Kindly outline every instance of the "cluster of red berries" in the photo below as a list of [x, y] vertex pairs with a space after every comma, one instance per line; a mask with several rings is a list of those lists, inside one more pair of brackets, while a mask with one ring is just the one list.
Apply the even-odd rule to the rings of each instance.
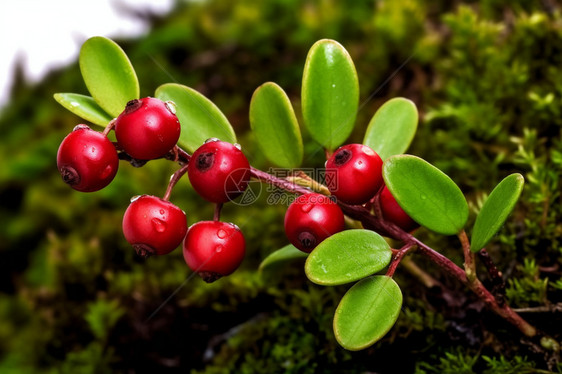
[[[173, 151], [179, 138], [181, 129], [173, 103], [149, 97], [128, 102], [125, 109], [102, 133], [94, 131], [85, 125], [78, 125], [61, 143], [57, 156], [58, 168], [65, 182], [78, 191], [87, 192], [97, 191], [108, 185], [117, 173], [119, 158], [118, 150], [131, 158], [144, 161], [162, 157]], [[418, 225], [403, 211], [384, 184], [382, 173], [383, 161], [376, 152], [367, 146], [359, 144], [349, 144], [339, 148], [326, 162], [326, 182], [332, 196], [310, 193], [299, 196], [287, 209], [284, 224], [287, 237], [294, 246], [307, 253], [328, 237], [344, 229], [344, 215], [336, 201], [352, 205], [361, 205], [371, 202], [378, 196], [382, 213], [385, 219], [408, 231], [415, 229]], [[123, 235], [141, 257], [167, 254], [183, 243], [184, 258], [189, 267], [209, 282], [232, 273], [242, 262], [245, 252], [245, 239], [237, 225], [217, 220], [197, 222], [188, 228], [186, 214], [179, 208], [165, 199], [154, 196], [142, 195], [133, 198], [123, 217]], [[193, 153], [187, 165], [187, 173], [194, 190], [207, 201], [217, 204], [217, 208], [242, 194], [248, 186], [251, 173], [249, 162], [238, 146], [212, 138], [208, 140]], [[107, 134], [112, 128], [115, 132], [116, 145], [107, 138]]]
[[361, 144], [348, 144], [337, 149], [326, 162], [326, 181], [332, 197], [314, 193], [302, 195], [293, 202], [287, 210], [284, 223], [286, 235], [294, 246], [303, 251], [309, 253], [322, 241], [332, 235], [344, 229], [344, 216], [342, 211], [335, 200], [352, 205], [363, 205], [373, 200], [378, 193], [381, 210], [384, 218], [388, 221], [407, 231], [412, 231], [419, 225], [409, 217], [398, 204], [384, 183], [382, 172], [383, 161], [377, 153], [369, 147]]
[[[92, 192], [104, 188], [113, 180], [118, 170], [119, 150], [135, 160], [150, 160], [162, 157], [174, 150], [180, 135], [181, 128], [172, 102], [164, 102], [158, 99], [148, 97], [128, 102], [122, 113], [109, 125], [103, 133], [94, 131], [85, 125], [79, 125], [62, 141], [57, 154], [57, 166], [65, 182], [77, 191]], [[186, 214], [179, 208], [167, 200], [155, 196], [143, 195], [132, 198], [123, 218], [123, 232], [126, 239], [140, 256], [159, 255], [167, 254], [183, 243], [183, 252], [186, 263], [206, 281], [213, 281], [234, 271], [242, 262], [245, 252], [245, 242], [243, 234], [235, 224], [217, 221], [200, 221], [188, 228]], [[250, 164], [238, 146], [211, 138], [194, 152], [186, 168], [192, 187], [205, 199], [216, 204], [222, 204], [240, 195], [247, 187], [250, 177]], [[112, 128], [115, 132], [116, 145], [107, 138], [107, 134]]]

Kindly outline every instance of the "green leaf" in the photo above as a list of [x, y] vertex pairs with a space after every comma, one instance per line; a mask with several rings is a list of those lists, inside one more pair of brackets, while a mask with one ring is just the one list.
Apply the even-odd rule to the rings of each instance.
[[102, 108], [113, 117], [117, 117], [124, 109], [128, 101], [139, 98], [140, 89], [138, 80], [133, 67], [126, 54], [116, 43], [109, 39], [97, 36], [89, 39], [83, 44], [80, 52], [79, 61], [80, 69], [85, 83], [91, 95], [98, 104]]
[[468, 205], [460, 189], [450, 178], [437, 168], [421, 158], [409, 155], [397, 155], [389, 158], [384, 162], [383, 175], [386, 185], [399, 204], [409, 216], [421, 225], [431, 230], [444, 235], [454, 235], [461, 231], [466, 223], [468, 216]]
[[383, 337], [395, 323], [399, 315], [402, 304], [402, 294], [400, 289], [393, 279], [387, 276], [374, 276], [362, 280], [349, 289], [340, 302], [336, 310], [333, 324], [335, 336], [340, 345], [349, 350], [355, 351], [367, 348]]
[[372, 118], [366, 131], [363, 143], [376, 151], [383, 160], [391, 156], [404, 153], [408, 148], [414, 136], [417, 129], [418, 119], [418, 112], [415, 104], [408, 99], [399, 97], [389, 100], [380, 107]]
[[514, 207], [522, 191], [524, 184], [524, 177], [520, 174], [516, 173], [510, 175], [502, 180], [494, 189], [486, 200], [481, 210], [476, 219], [472, 233], [471, 244], [471, 252], [477, 252], [485, 246], [502, 226]]
[[305, 259], [308, 255], [307, 253], [301, 251], [292, 245], [290, 244], [286, 246], [269, 254], [261, 263], [259, 267], [259, 271], [261, 272], [272, 267], [292, 261], [301, 259]]
[[92, 97], [73, 93], [56, 93], [54, 96], [55, 100], [69, 111], [86, 120], [94, 124], [104, 127], [112, 120], [112, 117], [108, 114], [96, 103]]
[[267, 82], [256, 89], [252, 97], [250, 105], [250, 124], [260, 147], [267, 158], [278, 166], [288, 168], [298, 167], [302, 161], [303, 153], [303, 145], [300, 131], [297, 119], [290, 101], [286, 94], [281, 87], [272, 82]]
[[159, 86], [155, 93], [156, 97], [164, 101], [170, 100], [174, 102], [177, 110], [176, 113], [181, 125], [181, 134], [178, 144], [192, 153], [209, 138], [217, 138], [223, 141], [234, 143], [236, 142], [236, 136], [234, 131], [227, 118], [213, 102], [197, 91], [184, 85], [170, 83]]
[[333, 235], [322, 242], [311, 252], [305, 264], [305, 273], [312, 282], [322, 285], [338, 285], [352, 282], [373, 274], [384, 268], [390, 263], [392, 252], [386, 240], [375, 232], [368, 230], [354, 229], [343, 231]]
[[302, 86], [302, 109], [304, 123], [313, 139], [329, 150], [333, 150], [344, 142], [349, 136], [353, 129], [358, 108], [359, 94], [359, 85], [356, 71], [352, 60], [347, 51], [336, 41], [324, 39], [317, 42], [312, 46], [308, 54], [304, 68]]

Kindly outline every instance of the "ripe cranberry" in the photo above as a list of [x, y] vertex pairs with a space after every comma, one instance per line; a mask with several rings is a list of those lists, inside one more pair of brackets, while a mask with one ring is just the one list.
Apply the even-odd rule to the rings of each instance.
[[247, 187], [250, 177], [250, 166], [247, 159], [240, 149], [231, 143], [220, 141], [217, 139], [211, 139], [196, 150], [192, 156], [188, 166], [188, 176], [191, 184], [198, 194], [208, 201], [216, 203], [223, 203], [233, 199], [242, 194]]
[[87, 125], [77, 125], [71, 133], [66, 136], [59, 147], [57, 155], [57, 167], [64, 181], [74, 189], [83, 192], [91, 192], [99, 190], [108, 185], [113, 179], [117, 173], [119, 160], [115, 148], [111, 142], [106, 136], [101, 133], [91, 130]]
[[383, 162], [379, 155], [373, 150], [367, 146], [360, 144], [348, 144], [337, 149], [334, 154], [330, 157], [326, 163], [326, 183], [329, 190], [334, 195], [342, 202], [355, 205], [363, 204], [369, 201], [376, 193], [383, 184], [382, 170]]
[[158, 197], [147, 195], [142, 195], [131, 200], [131, 203], [124, 213], [123, 222], [123, 232], [126, 239], [133, 247], [139, 256], [146, 257], [152, 255], [163, 255], [170, 252], [180, 245], [186, 234], [187, 230], [187, 222], [185, 213], [175, 205]]
[[227, 276], [235, 271], [241, 263], [245, 254], [245, 240], [243, 235], [239, 228], [234, 224], [217, 221], [202, 221], [192, 225], [189, 229], [183, 243], [183, 254], [186, 262], [190, 269], [199, 274], [206, 282], [211, 283], [223, 276]]
[[286, 235], [292, 244], [303, 252], [309, 253], [322, 241], [332, 235], [344, 229], [344, 216], [338, 205], [330, 198], [321, 194], [311, 193], [299, 196], [288, 208], [285, 217], [284, 224]]
[[147, 97], [145, 98], [132, 100], [128, 102], [125, 109], [117, 118], [115, 122], [115, 134], [118, 142], [125, 152], [135, 159], [146, 160], [150, 160], [163, 156], [171, 150], [176, 144], [179, 138], [181, 129], [179, 121], [175, 113], [175, 108], [173, 103], [165, 102], [155, 98]]
[[385, 185], [380, 194], [380, 204], [383, 216], [386, 220], [393, 223], [404, 230], [409, 232], [419, 227], [419, 224], [409, 217], [405, 211], [401, 208], [393, 196], [388, 188]]

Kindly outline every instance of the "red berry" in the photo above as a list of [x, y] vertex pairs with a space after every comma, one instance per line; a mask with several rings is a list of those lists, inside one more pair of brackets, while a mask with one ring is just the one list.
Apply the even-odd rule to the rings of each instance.
[[71, 133], [66, 136], [60, 145], [57, 155], [57, 163], [58, 169], [64, 181], [74, 189], [83, 192], [91, 192], [99, 190], [108, 185], [113, 179], [117, 173], [119, 160], [115, 147], [107, 137], [101, 133], [91, 130], [87, 125], [77, 125]]
[[193, 154], [188, 166], [188, 176], [191, 184], [197, 193], [205, 199], [211, 202], [218, 203], [223, 203], [233, 199], [242, 194], [247, 187], [250, 177], [250, 166], [247, 159], [240, 149], [231, 143], [220, 141], [216, 139], [211, 139], [197, 149]]
[[284, 224], [286, 235], [292, 244], [303, 252], [309, 253], [322, 241], [332, 235], [344, 229], [344, 216], [340, 208], [331, 198], [321, 194], [311, 193], [299, 196], [288, 208], [285, 217]]
[[187, 264], [192, 270], [196, 272], [208, 283], [212, 282], [235, 271], [241, 263], [245, 254], [245, 240], [243, 235], [239, 228], [234, 224], [217, 221], [202, 221], [194, 224], [190, 227], [183, 243], [183, 250], [184, 258]]
[[348, 144], [337, 149], [326, 163], [326, 183], [331, 193], [337, 197], [342, 202], [355, 205], [363, 204], [367, 202], [373, 197], [383, 184], [382, 170], [383, 162], [379, 155], [373, 150], [367, 146], [360, 144]]
[[383, 216], [386, 220], [393, 223], [404, 230], [409, 232], [419, 227], [419, 224], [409, 217], [406, 212], [402, 209], [389, 190], [385, 185], [380, 194], [380, 204]]
[[131, 203], [124, 214], [123, 221], [123, 232], [126, 239], [133, 247], [139, 256], [146, 257], [152, 255], [163, 255], [170, 252], [180, 245], [186, 234], [187, 230], [187, 222], [185, 213], [175, 205], [158, 197], [147, 195], [142, 195], [131, 200]]
[[127, 154], [136, 159], [145, 160], [149, 160], [164, 156], [167, 153], [175, 146], [179, 138], [181, 129], [179, 121], [175, 113], [175, 108], [173, 103], [165, 102], [155, 98], [147, 97], [145, 98], [132, 100], [128, 102], [125, 109], [117, 118], [115, 122], [115, 134], [119, 144]]

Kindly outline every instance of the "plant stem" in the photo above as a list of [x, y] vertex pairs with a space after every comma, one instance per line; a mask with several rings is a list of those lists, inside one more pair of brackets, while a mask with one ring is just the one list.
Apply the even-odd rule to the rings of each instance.
[[397, 267], [408, 252], [411, 249], [416, 245], [412, 244], [409, 243], [405, 245], [399, 250], [398, 250], [391, 262], [387, 271], [386, 276], [391, 277], [392, 277]]
[[214, 215], [213, 220], [215, 221], [219, 221], [220, 219], [220, 213], [223, 206], [223, 203], [217, 203], [215, 206]]
[[[403, 242], [404, 246], [396, 255], [392, 264], [394, 268], [388, 268], [391, 276], [399, 263], [411, 247], [417, 246], [419, 252], [436, 264], [450, 275], [457, 279], [468, 287], [494, 312], [515, 326], [526, 336], [533, 337], [537, 335], [537, 330], [523, 319], [512, 309], [506, 304], [500, 305], [492, 294], [483, 285], [476, 276], [474, 261], [474, 255], [470, 250], [470, 244], [464, 230], [459, 235], [465, 256], [465, 267], [470, 270], [466, 272], [449, 259], [436, 251], [413, 236], [393, 224], [383, 220], [377, 198], [374, 198], [375, 217], [370, 210], [362, 206], [353, 206], [338, 202], [345, 215], [362, 223], [364, 228], [375, 231], [380, 234]], [[252, 167], [251, 174], [253, 178], [291, 193], [304, 194], [313, 192], [288, 180], [278, 178], [268, 173]], [[188, 163], [191, 156], [186, 152], [178, 147], [177, 154], [166, 158], [174, 160], [182, 164]], [[175, 182], [169, 187], [169, 191], [185, 172], [186, 167], [184, 166], [171, 177]]]
[[461, 230], [458, 235], [461, 242], [462, 247], [465, 261], [464, 266], [467, 278], [469, 282], [474, 282], [477, 278], [474, 254], [470, 248], [470, 242], [466, 233], [465, 230]]
[[171, 176], [170, 180], [165, 193], [163, 197], [163, 200], [169, 201], [169, 200], [172, 190], [181, 178], [187, 171], [188, 166], [189, 165], [185, 164]]

